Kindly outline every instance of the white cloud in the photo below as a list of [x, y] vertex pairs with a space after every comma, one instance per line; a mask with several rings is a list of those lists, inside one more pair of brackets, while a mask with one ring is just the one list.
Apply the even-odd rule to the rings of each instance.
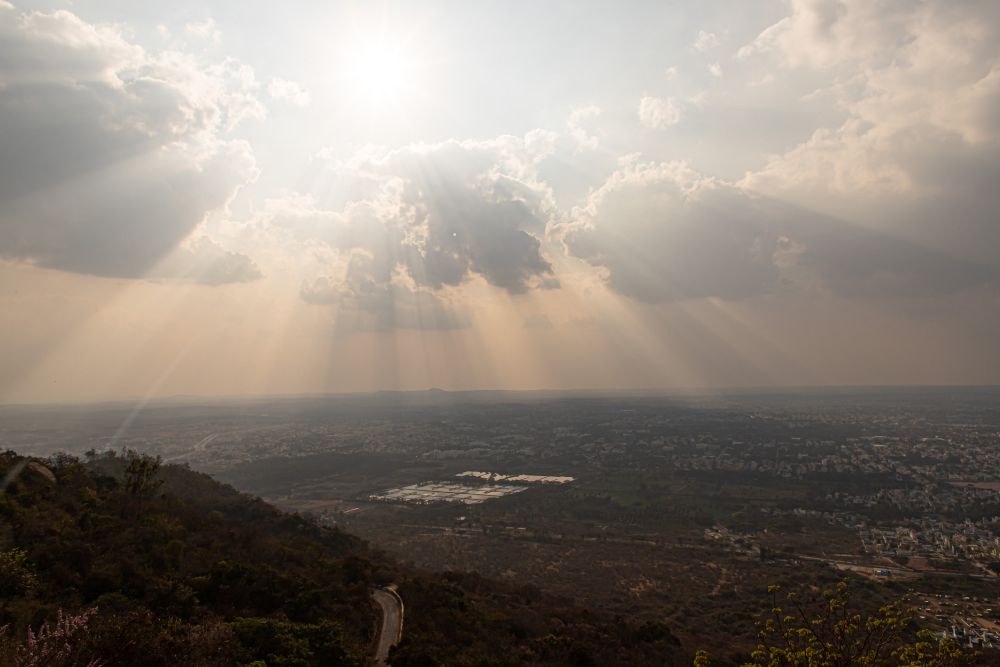
[[744, 59], [761, 54], [776, 55], [785, 66], [830, 68], [845, 64], [862, 64], [877, 68], [908, 65], [911, 51], [932, 50], [946, 63], [958, 64], [955, 58], [972, 45], [963, 41], [980, 42], [991, 33], [1000, 15], [1000, 6], [990, 0], [972, 0], [962, 3], [944, 2], [940, 0], [792, 0], [789, 15], [776, 22], [739, 50], [737, 56]]
[[221, 32], [213, 18], [209, 17], [201, 21], [185, 23], [184, 30], [187, 35], [216, 44], [221, 43]]
[[151, 279], [181, 280], [212, 285], [247, 282], [251, 282], [262, 277], [262, 273], [254, 261], [240, 253], [228, 251], [207, 236], [198, 236], [181, 245], [162, 262], [157, 265], [147, 277]]
[[697, 108], [704, 108], [708, 102], [708, 92], [701, 90], [687, 97], [685, 101], [687, 105]]
[[912, 18], [935, 5], [944, 5], [932, 0], [792, 0], [790, 14], [761, 32], [755, 40], [741, 48], [736, 55], [740, 58], [748, 58], [758, 53], [778, 53], [789, 66], [808, 65], [826, 67], [850, 60], [879, 58], [886, 62], [892, 60], [897, 49], [906, 45]]
[[[537, 164], [554, 150], [555, 134], [536, 130], [521, 138], [506, 136], [488, 141], [415, 145], [392, 151], [370, 148], [345, 161], [329, 163], [321, 179], [341, 184], [344, 189], [332, 199], [312, 197], [291, 198], [268, 213], [269, 227], [299, 242], [319, 242], [328, 247], [339, 270], [323, 269], [303, 284], [302, 298], [311, 303], [332, 303], [355, 314], [357, 328], [415, 327], [417, 314], [437, 322], [433, 328], [451, 328], [466, 323], [448, 295], [470, 280], [480, 280], [513, 294], [558, 286], [552, 265], [543, 252], [543, 241], [554, 210], [550, 191], [533, 175]], [[594, 116], [594, 110], [587, 110], [582, 117]]]
[[761, 215], [757, 207], [724, 184], [703, 176], [680, 163], [658, 164], [637, 163], [621, 169], [589, 197], [586, 207], [574, 211], [573, 222], [563, 229], [568, 252], [604, 269], [610, 288], [642, 301], [655, 302], [706, 296], [740, 298], [767, 291], [777, 282], [778, 274], [769, 257], [774, 251], [774, 239], [761, 229]]
[[638, 110], [639, 122], [645, 127], [656, 129], [662, 129], [677, 124], [681, 119], [681, 110], [672, 98], [662, 98], [647, 96], [640, 99]]
[[223, 207], [241, 185], [255, 177], [254, 159], [248, 144], [224, 138], [224, 131], [246, 117], [263, 113], [254, 96], [253, 72], [233, 60], [206, 64], [178, 51], [153, 54], [130, 42], [118, 27], [87, 23], [68, 11], [18, 13], [0, 12], [0, 154], [19, 158], [0, 163], [0, 256], [58, 269], [109, 276], [139, 277], [178, 246], [198, 225], [209, 211]]
[[710, 74], [714, 77], [718, 78], [722, 76], [723, 72], [721, 66], [717, 63], [713, 63], [708, 65], [708, 70]]
[[772, 73], [768, 72], [756, 79], [749, 81], [748, 85], [752, 87], [763, 86], [771, 84], [775, 82], [775, 77]]
[[600, 117], [601, 113], [601, 109], [593, 104], [588, 106], [576, 108], [571, 113], [567, 123], [571, 137], [576, 141], [578, 151], [583, 150], [596, 150], [599, 145], [599, 138], [590, 132], [585, 127], [587, 123]]
[[305, 107], [309, 105], [310, 101], [309, 93], [296, 82], [278, 78], [272, 78], [267, 85], [267, 91], [269, 96], [273, 99], [287, 102], [298, 107]]
[[833, 213], [855, 216], [881, 228], [997, 267], [1000, 261], [984, 248], [1000, 245], [1000, 229], [990, 212], [1000, 208], [1000, 195], [993, 184], [1000, 176], [1000, 11], [1000, 5], [990, 2], [948, 3], [841, 0], [833, 10], [828, 3], [799, 1], [794, 3], [792, 14], [762, 33], [745, 54], [776, 60], [779, 65], [828, 72], [834, 83], [819, 90], [848, 116], [841, 125], [817, 129], [807, 140], [782, 154], [771, 156], [764, 166], [745, 175], [745, 187]]
[[599, 268], [611, 289], [641, 301], [660, 302], [707, 297], [738, 299], [782, 291], [818, 291], [858, 297], [910, 296], [947, 293], [983, 283], [1000, 284], [1000, 273], [924, 248], [848, 225], [838, 220], [756, 195], [739, 186], [695, 172], [683, 163], [633, 163], [614, 173], [560, 229], [567, 251]]
[[714, 48], [720, 44], [720, 38], [714, 33], [700, 30], [693, 45], [696, 50], [700, 52], [705, 52]]
[[540, 239], [548, 222], [548, 194], [526, 177], [524, 140], [503, 138], [493, 142], [448, 142], [432, 146], [412, 147], [355, 163], [354, 168], [370, 174], [380, 187], [376, 213], [397, 245], [398, 257], [417, 284], [433, 288], [460, 285], [472, 275], [479, 275], [489, 283], [513, 293], [521, 293], [551, 278], [552, 266], [542, 255]]
[[303, 283], [300, 293], [303, 300], [311, 305], [337, 305], [337, 325], [341, 332], [348, 333], [355, 331], [404, 329], [433, 330], [464, 328], [469, 322], [464, 310], [439, 293], [415, 286], [397, 273], [382, 274], [387, 267], [367, 251], [355, 250], [348, 254], [345, 271], [338, 277], [323, 275]]

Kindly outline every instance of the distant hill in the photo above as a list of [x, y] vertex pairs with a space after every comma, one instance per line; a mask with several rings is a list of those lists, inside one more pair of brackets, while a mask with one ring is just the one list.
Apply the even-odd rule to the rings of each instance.
[[82, 461], [65, 455], [42, 461], [7, 452], [0, 457], [0, 627], [8, 625], [0, 641], [0, 664], [13, 659], [28, 630], [55, 623], [60, 611], [79, 622], [68, 641], [69, 652], [51, 665], [85, 665], [93, 659], [109, 667], [119, 665], [252, 665], [259, 667], [366, 664], [379, 620], [370, 598], [372, 588], [395, 581], [407, 606], [403, 642], [392, 652], [393, 665], [637, 664], [689, 664], [690, 657], [664, 625], [610, 617], [546, 595], [533, 588], [500, 583], [473, 575], [420, 573], [400, 566], [354, 537], [281, 511], [183, 466], [159, 466], [155, 460], [129, 453], [94, 456]]

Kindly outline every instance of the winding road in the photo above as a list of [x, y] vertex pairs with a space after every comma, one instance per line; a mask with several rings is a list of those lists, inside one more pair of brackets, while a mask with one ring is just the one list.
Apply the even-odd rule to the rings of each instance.
[[388, 656], [390, 648], [400, 641], [402, 634], [403, 616], [404, 612], [402, 600], [392, 586], [376, 590], [372, 593], [373, 600], [378, 604], [382, 611], [382, 621], [379, 636], [377, 640], [374, 664], [381, 667], [388, 665]]

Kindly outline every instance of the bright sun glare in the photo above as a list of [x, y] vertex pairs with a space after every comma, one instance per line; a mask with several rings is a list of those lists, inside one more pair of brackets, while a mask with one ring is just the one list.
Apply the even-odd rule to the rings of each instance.
[[416, 69], [411, 58], [397, 46], [390, 46], [383, 43], [374, 43], [355, 47], [350, 55], [347, 71], [348, 83], [355, 96], [375, 109], [384, 109], [391, 106], [396, 106], [411, 96], [416, 89]]

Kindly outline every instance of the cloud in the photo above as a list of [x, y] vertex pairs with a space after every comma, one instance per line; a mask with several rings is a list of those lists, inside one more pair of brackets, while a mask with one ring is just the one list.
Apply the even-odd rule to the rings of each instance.
[[716, 47], [720, 44], [720, 39], [716, 34], [702, 30], [700, 30], [694, 43], [693, 46], [698, 52], [704, 52], [712, 49]]
[[713, 63], [708, 65], [708, 70], [710, 74], [714, 77], [718, 78], [722, 77], [723, 73], [721, 66], [717, 63]]
[[309, 105], [310, 101], [310, 96], [308, 92], [295, 82], [279, 78], [274, 78], [269, 81], [267, 88], [268, 95], [273, 99], [287, 102], [298, 107], [305, 107]]
[[771, 156], [763, 166], [747, 173], [741, 184], [746, 188], [838, 215], [848, 215], [893, 235], [912, 239], [995, 268], [1000, 267], [1000, 257], [988, 249], [1000, 246], [1000, 227], [994, 220], [1000, 197], [995, 185], [1000, 177], [1000, 7], [992, 2], [945, 3], [842, 0], [836, 3], [795, 1], [790, 15], [772, 26], [741, 51], [743, 57], [769, 58], [782, 66], [832, 74], [833, 83], [815, 92], [830, 98], [847, 116], [841, 124], [817, 129], [808, 139], [784, 153]]
[[776, 282], [779, 275], [770, 258], [775, 248], [775, 237], [764, 230], [761, 210], [730, 188], [694, 173], [682, 164], [636, 164], [618, 171], [599, 189], [592, 194], [585, 208], [577, 210], [564, 238], [569, 253], [605, 270], [607, 283], [614, 290], [642, 301], [655, 302], [709, 296], [741, 298], [768, 291]]
[[525, 142], [510, 138], [492, 142], [446, 142], [438, 145], [412, 147], [355, 163], [354, 167], [369, 175], [379, 188], [378, 205], [371, 208], [396, 242], [397, 257], [417, 284], [435, 289], [458, 285], [474, 275], [513, 294], [526, 292], [540, 281], [552, 276], [552, 266], [541, 253], [541, 241], [548, 219], [547, 193], [528, 179], [523, 160], [530, 159]]
[[1000, 28], [1000, 5], [994, 2], [972, 0], [959, 6], [946, 2], [891, 0], [842, 0], [836, 1], [794, 0], [791, 14], [766, 30], [742, 52], [745, 58], [759, 53], [773, 59], [781, 66], [826, 71], [834, 75], [834, 84], [824, 91], [853, 115], [871, 124], [909, 127], [927, 124], [960, 134], [965, 140], [976, 141], [996, 138], [1000, 124]]
[[0, 155], [18, 157], [0, 163], [0, 257], [31, 262], [50, 268], [104, 276], [139, 277], [178, 246], [212, 210], [222, 207], [257, 171], [248, 144], [224, 138], [224, 131], [244, 118], [264, 114], [255, 97], [252, 71], [234, 61], [204, 64], [180, 52], [149, 53], [129, 41], [119, 27], [87, 23], [67, 11], [22, 13], [0, 9]]
[[340, 278], [324, 275], [302, 284], [301, 296], [307, 303], [321, 305], [336, 305], [338, 327], [345, 332], [372, 330], [381, 331], [397, 329], [438, 330], [468, 327], [468, 320], [461, 309], [454, 306], [447, 300], [429, 290], [416, 287], [402, 275], [393, 273], [386, 263], [364, 251], [355, 251], [350, 254], [344, 276]]
[[672, 98], [663, 98], [644, 96], [639, 103], [638, 112], [640, 123], [645, 127], [656, 129], [662, 129], [677, 124], [681, 119], [681, 110]]
[[410, 326], [420, 318], [444, 328], [459, 326], [466, 320], [456, 315], [457, 309], [445, 306], [446, 295], [470, 280], [479, 280], [514, 295], [559, 286], [551, 263], [543, 251], [546, 229], [556, 212], [549, 190], [534, 176], [537, 165], [555, 150], [556, 135], [537, 130], [523, 137], [501, 137], [491, 141], [447, 142], [430, 145], [415, 145], [392, 151], [370, 148], [345, 161], [324, 163], [318, 180], [340, 185], [334, 195], [293, 197], [269, 213], [270, 227], [301, 243], [323, 243], [343, 269], [325, 271], [321, 277], [307, 282], [301, 296], [310, 303], [332, 303], [373, 317], [370, 326]]
[[844, 222], [752, 193], [730, 183], [701, 175], [681, 163], [653, 164], [636, 163], [622, 168], [591, 196], [585, 207], [575, 210], [572, 221], [561, 229], [567, 251], [601, 269], [609, 288], [646, 303], [710, 297], [732, 300], [789, 290], [827, 292], [856, 297], [904, 297], [946, 293], [987, 282], [996, 284], [1000, 273], [918, 246], [849, 225]]
[[185, 23], [184, 28], [185, 33], [193, 37], [217, 44], [221, 43], [221, 32], [213, 18], [209, 17], [201, 21]]
[[780, 55], [789, 66], [811, 66], [828, 67], [850, 60], [878, 58], [887, 61], [892, 60], [898, 49], [907, 45], [909, 32], [917, 16], [932, 7], [950, 4], [933, 0], [792, 0], [790, 14], [762, 31], [752, 42], [742, 47], [736, 57], [745, 59], [759, 53], [775, 53]]
[[180, 246], [165, 260], [156, 266], [154, 271], [146, 276], [153, 279], [182, 280], [210, 285], [251, 282], [262, 278], [261, 270], [252, 259], [241, 253], [228, 251], [207, 236], [199, 236]]
[[577, 142], [577, 151], [588, 150], [596, 150], [599, 146], [599, 138], [587, 130], [585, 126], [589, 121], [596, 119], [601, 116], [601, 109], [595, 105], [588, 105], [588, 106], [576, 108], [571, 113], [568, 120], [568, 125], [570, 136]]

